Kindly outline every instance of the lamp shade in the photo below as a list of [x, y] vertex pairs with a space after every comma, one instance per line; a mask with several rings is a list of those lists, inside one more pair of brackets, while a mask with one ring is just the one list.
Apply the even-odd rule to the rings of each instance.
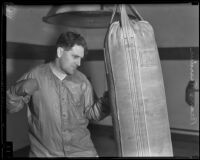
[[[109, 25], [113, 11], [112, 9], [103, 7], [102, 5], [68, 5], [64, 6], [53, 6], [45, 17], [43, 17], [43, 21], [50, 24], [61, 25], [68, 26], [66, 27], [86, 28], [107, 28]], [[115, 21], [120, 19], [120, 14], [117, 12], [113, 20]], [[132, 19], [136, 19], [135, 15], [130, 15], [128, 16]]]

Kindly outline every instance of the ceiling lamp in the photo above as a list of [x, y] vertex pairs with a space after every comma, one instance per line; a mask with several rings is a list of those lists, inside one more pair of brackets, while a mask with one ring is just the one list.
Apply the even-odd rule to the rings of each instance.
[[[113, 6], [110, 5], [111, 9], [107, 7], [106, 9], [104, 5], [64, 5], [60, 6], [53, 6], [45, 17], [43, 17], [43, 21], [50, 24], [61, 25], [68, 26], [66, 27], [86, 28], [107, 28], [109, 25], [113, 11]], [[114, 21], [119, 20], [120, 16], [121, 15], [117, 12], [114, 18]], [[132, 19], [136, 19], [135, 15], [130, 15], [128, 16]]]

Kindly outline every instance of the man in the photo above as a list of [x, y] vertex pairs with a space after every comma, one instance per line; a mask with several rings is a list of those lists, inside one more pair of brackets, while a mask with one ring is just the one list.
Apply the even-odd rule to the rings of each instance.
[[81, 63], [81, 59], [83, 58], [87, 48], [85, 40], [81, 35], [72, 32], [68, 32], [60, 35], [57, 41], [57, 52], [54, 61], [38, 66], [22, 76], [15, 85], [11, 86], [9, 90], [7, 90], [7, 113], [13, 113], [18, 111], [26, 105], [29, 107], [27, 112], [29, 128], [30, 150], [29, 156], [32, 157], [86, 157], [84, 156], [94, 157], [98, 156], [91, 139], [89, 131], [87, 127], [89, 119], [100, 120], [106, 117], [109, 113], [108, 105], [106, 105], [106, 95], [95, 102], [93, 98], [93, 94], [91, 84], [87, 79], [77, 68]]

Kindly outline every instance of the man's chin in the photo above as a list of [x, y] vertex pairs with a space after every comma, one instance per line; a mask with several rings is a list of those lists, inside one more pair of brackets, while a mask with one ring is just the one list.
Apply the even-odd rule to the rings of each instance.
[[75, 71], [75, 70], [68, 72], [67, 71], [67, 75], [72, 75], [76, 72]]

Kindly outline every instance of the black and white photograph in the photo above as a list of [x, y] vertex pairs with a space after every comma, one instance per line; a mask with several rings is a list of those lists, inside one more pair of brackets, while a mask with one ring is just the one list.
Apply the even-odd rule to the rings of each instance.
[[66, 3], [52, 4], [5, 2], [3, 6], [3, 13], [1, 45], [5, 47], [1, 54], [5, 63], [1, 62], [1, 72], [5, 71], [4, 78], [1, 78], [1, 120], [2, 158], [67, 158], [72, 157], [81, 158], [86, 157], [91, 158], [150, 158], [162, 157], [171, 159], [180, 158], [199, 159], [199, 2], [165, 3], [101, 4], [70, 4]]

